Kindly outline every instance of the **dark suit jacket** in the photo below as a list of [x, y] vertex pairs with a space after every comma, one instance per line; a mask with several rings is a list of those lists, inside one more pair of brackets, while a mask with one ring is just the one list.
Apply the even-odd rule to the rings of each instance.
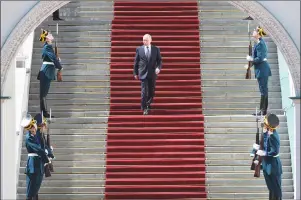
[[254, 58], [253, 62], [255, 73], [255, 78], [259, 78], [271, 76], [272, 75], [271, 72], [270, 66], [267, 61], [264, 61], [265, 58], [267, 58], [267, 50], [268, 52], [267, 46], [265, 42], [261, 37], [258, 43], [254, 46], [253, 57]]
[[156, 76], [155, 71], [156, 68], [159, 68], [161, 71], [162, 66], [162, 62], [161, 57], [160, 50], [158, 47], [151, 45], [151, 55], [149, 59], [149, 62], [145, 54], [144, 47], [144, 45], [139, 47], [136, 50], [136, 54], [134, 64], [134, 69], [133, 71], [134, 75], [138, 75], [139, 77], [139, 79], [144, 79], [148, 77], [154, 77]]

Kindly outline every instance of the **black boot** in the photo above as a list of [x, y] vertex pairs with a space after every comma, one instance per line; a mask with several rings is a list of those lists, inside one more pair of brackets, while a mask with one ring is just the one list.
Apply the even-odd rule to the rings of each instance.
[[[43, 115], [45, 118], [49, 118], [50, 116], [50, 115], [47, 110], [47, 105], [46, 98], [44, 97], [40, 99], [40, 109], [43, 113]], [[55, 116], [51, 116], [52, 118]]]
[[251, 115], [255, 116], [258, 115], [256, 116], [260, 116], [264, 107], [264, 100], [265, 100], [264, 96], [261, 96], [260, 102], [260, 106], [259, 111], [258, 113], [254, 113]]
[[59, 15], [59, 9], [57, 10], [53, 13], [53, 20], [55, 21], [62, 20], [64, 20], [60, 18]]
[[36, 197], [35, 195], [34, 200], [38, 200], [38, 194], [36, 194]]
[[264, 102], [262, 112], [263, 115], [266, 115], [267, 114], [268, 106], [268, 96], [265, 96], [264, 98]]
[[273, 197], [271, 192], [269, 192], [269, 200], [273, 200]]

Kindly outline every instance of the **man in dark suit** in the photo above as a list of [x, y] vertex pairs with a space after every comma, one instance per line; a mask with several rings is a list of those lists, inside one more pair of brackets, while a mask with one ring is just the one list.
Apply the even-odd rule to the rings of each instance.
[[154, 97], [155, 93], [155, 88], [157, 75], [160, 73], [162, 67], [162, 63], [160, 51], [158, 47], [151, 45], [152, 37], [148, 34], [143, 36], [143, 45], [136, 49], [136, 53], [133, 72], [134, 74], [134, 78], [141, 81], [141, 108], [143, 111], [143, 115], [147, 115], [151, 107], [150, 107]]

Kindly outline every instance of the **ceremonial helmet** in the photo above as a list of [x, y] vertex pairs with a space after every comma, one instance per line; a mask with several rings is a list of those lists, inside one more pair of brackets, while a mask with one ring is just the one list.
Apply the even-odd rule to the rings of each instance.
[[275, 114], [269, 113], [264, 117], [264, 122], [263, 122], [265, 127], [270, 131], [274, 131], [279, 125], [280, 122], [278, 117]]
[[33, 117], [29, 114], [25, 114], [27, 115], [22, 119], [21, 124], [21, 125], [24, 129], [29, 130], [34, 126], [36, 125], [36, 120], [32, 118]]
[[46, 36], [48, 35], [49, 31], [47, 30], [41, 29], [41, 33], [40, 36], [39, 41], [44, 42], [46, 41]]
[[258, 34], [262, 37], [266, 35], [266, 32], [263, 30], [264, 29], [259, 26], [257, 26], [255, 30], [257, 30], [255, 31], [259, 33]]
[[39, 113], [35, 115], [34, 120], [36, 121], [38, 128], [40, 128], [45, 125], [47, 125], [47, 120], [43, 115], [43, 113]]

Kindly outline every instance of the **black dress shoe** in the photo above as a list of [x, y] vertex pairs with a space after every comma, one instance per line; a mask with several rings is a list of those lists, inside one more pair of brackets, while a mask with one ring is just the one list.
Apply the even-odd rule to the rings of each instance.
[[144, 115], [148, 115], [148, 109], [144, 109], [143, 114]]
[[58, 17], [53, 17], [53, 21], [60, 21], [63, 20], [61, 21], [65, 20]]
[[265, 116], [267, 113], [267, 111], [263, 110], [264, 111], [259, 111], [256, 115], [256, 113], [251, 114], [254, 116], [261, 116], [261, 115]]
[[[50, 118], [50, 114], [47, 112], [43, 112], [43, 116], [46, 118]], [[51, 115], [51, 118], [53, 118], [55, 117]]]

